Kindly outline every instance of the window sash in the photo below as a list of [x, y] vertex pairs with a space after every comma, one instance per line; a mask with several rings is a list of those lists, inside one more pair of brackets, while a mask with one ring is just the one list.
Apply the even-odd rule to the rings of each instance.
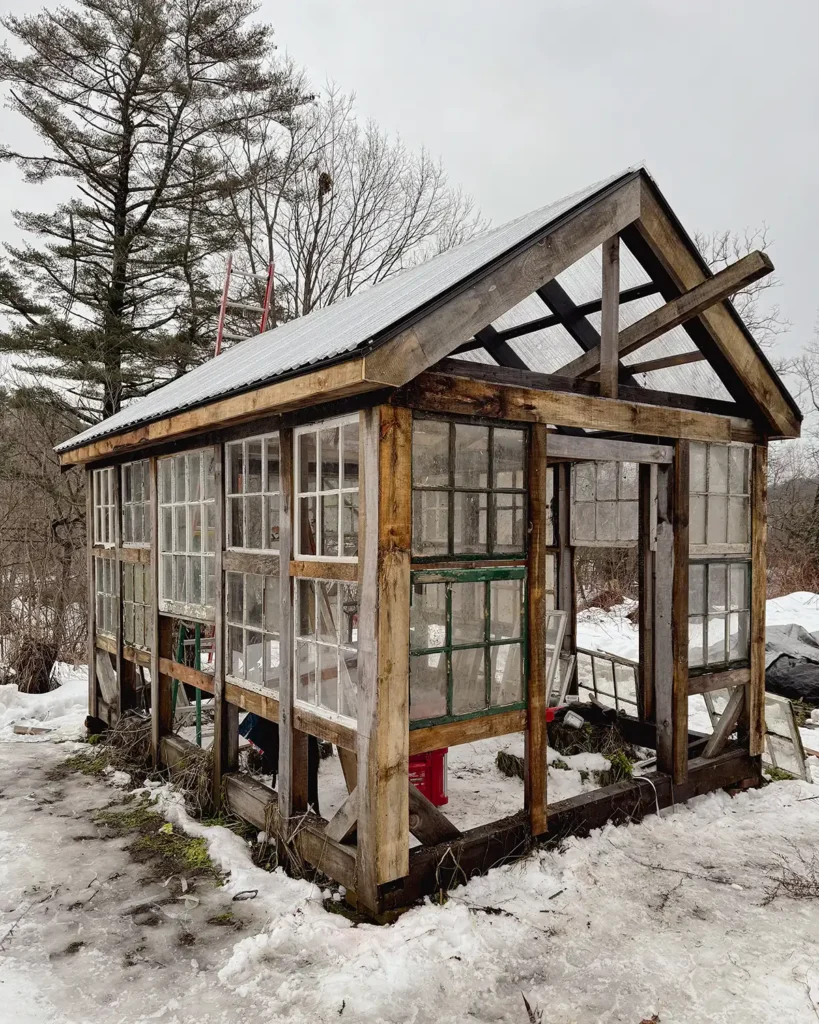
[[[280, 436], [277, 430], [267, 434], [259, 435], [226, 444], [226, 488], [226, 549], [235, 551], [266, 552], [279, 550], [278, 537], [275, 544], [268, 542], [273, 533], [272, 522], [275, 517], [277, 534], [281, 509], [281, 471], [271, 487], [270, 472], [270, 450], [275, 444], [275, 457], [280, 466]], [[249, 457], [249, 446], [258, 443], [261, 447], [260, 489], [251, 491], [247, 490]], [[256, 500], [260, 506], [259, 529], [259, 545], [249, 544], [251, 532], [249, 510]], [[236, 489], [233, 485], [234, 463], [240, 459], [240, 484]], [[234, 543], [234, 536], [241, 537], [241, 543]]]

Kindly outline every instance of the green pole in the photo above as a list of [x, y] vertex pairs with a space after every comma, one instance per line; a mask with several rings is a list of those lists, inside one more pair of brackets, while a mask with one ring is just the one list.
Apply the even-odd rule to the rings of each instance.
[[[179, 630], [179, 637], [177, 647], [176, 661], [180, 663], [184, 663], [184, 651], [185, 627], [183, 623], [180, 623]], [[178, 694], [179, 682], [177, 679], [173, 679], [172, 686], [172, 713], [171, 720], [174, 720]]]

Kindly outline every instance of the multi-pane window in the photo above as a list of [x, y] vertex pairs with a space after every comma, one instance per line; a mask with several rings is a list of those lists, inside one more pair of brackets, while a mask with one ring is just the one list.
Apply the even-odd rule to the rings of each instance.
[[95, 611], [96, 621], [96, 632], [115, 637], [117, 630], [117, 597], [116, 574], [118, 567], [118, 562], [112, 558], [102, 558], [96, 557], [94, 561], [96, 605]]
[[123, 562], [121, 565], [122, 571], [123, 627], [123, 638], [126, 645], [147, 649], [152, 646], [152, 624], [151, 579], [150, 568], [144, 564]]
[[214, 613], [215, 587], [215, 484], [213, 449], [205, 449], [159, 459], [160, 573], [160, 607], [163, 611], [176, 612], [202, 618], [212, 618]]
[[93, 505], [94, 517], [93, 532], [94, 544], [108, 546], [113, 546], [115, 542], [115, 471], [113, 467], [93, 471]]
[[749, 653], [750, 612], [750, 563], [746, 561], [713, 561], [709, 562], [692, 562], [689, 566], [689, 666], [724, 667], [731, 663], [748, 659]]
[[280, 647], [279, 643], [280, 601], [279, 577], [275, 576], [233, 572], [228, 572], [226, 578], [227, 674], [234, 679], [262, 685], [278, 691], [280, 679]]
[[525, 568], [474, 570], [468, 577], [465, 571], [422, 571], [413, 573], [410, 622], [410, 720], [416, 725], [444, 718], [468, 717], [501, 708], [521, 706], [525, 698]]
[[338, 581], [306, 579], [296, 580], [295, 641], [294, 664], [296, 699], [300, 703], [355, 720], [357, 712], [358, 646], [358, 597], [356, 584]]
[[412, 473], [413, 479], [413, 555], [424, 558], [445, 558], [454, 556], [505, 557], [523, 556], [526, 546], [526, 433], [519, 429], [416, 418], [413, 425]]
[[692, 551], [743, 553], [750, 550], [750, 447], [742, 444], [729, 444], [692, 442], [690, 446], [690, 495], [689, 540]]
[[121, 496], [122, 512], [122, 539], [125, 546], [150, 546], [150, 531], [149, 460], [141, 460], [124, 464], [121, 468], [122, 492]]
[[295, 431], [297, 502], [296, 531], [296, 551], [299, 557], [312, 557], [354, 560], [358, 556], [359, 464], [359, 422], [356, 414], [353, 418], [336, 419], [299, 428]]
[[595, 462], [579, 462], [572, 467], [572, 503], [571, 536], [573, 546], [624, 547], [633, 545], [638, 539], [639, 522], [638, 505], [638, 468], [636, 463], [609, 461]]
[[226, 445], [227, 471], [227, 547], [240, 550], [279, 550], [280, 460], [279, 434], [274, 433], [267, 436], [248, 439]]

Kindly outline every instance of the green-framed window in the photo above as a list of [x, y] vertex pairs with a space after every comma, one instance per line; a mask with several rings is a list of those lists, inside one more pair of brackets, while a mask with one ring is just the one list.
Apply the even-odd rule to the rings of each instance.
[[487, 569], [420, 570], [412, 573], [410, 625], [410, 720], [412, 728], [523, 707], [526, 700], [526, 571], [523, 566]]
[[438, 560], [442, 558], [512, 558], [525, 556], [527, 511], [526, 458], [527, 433], [525, 429], [415, 417], [413, 425], [412, 473], [413, 477], [413, 530], [412, 551], [415, 558]]

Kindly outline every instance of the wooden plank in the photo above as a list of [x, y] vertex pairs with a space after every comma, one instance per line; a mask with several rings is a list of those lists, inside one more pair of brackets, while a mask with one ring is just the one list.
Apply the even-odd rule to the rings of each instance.
[[690, 445], [685, 439], [677, 442], [672, 474], [673, 564], [672, 601], [673, 719], [673, 777], [676, 785], [684, 782], [687, 774], [688, 764], [688, 584], [689, 558], [689, 505]]
[[409, 830], [414, 837], [424, 844], [436, 844], [458, 839], [462, 834], [431, 801], [410, 782], [408, 791], [409, 813]]
[[594, 202], [587, 205], [521, 246], [518, 251], [484, 269], [464, 287], [365, 357], [364, 376], [368, 381], [395, 386], [404, 385], [532, 293], [638, 217], [640, 191], [637, 178], [631, 177]]
[[162, 737], [173, 732], [172, 696], [171, 677], [163, 674], [159, 664], [165, 659], [171, 659], [173, 655], [173, 619], [162, 614], [158, 620], [156, 652], [156, 671], [154, 671], [154, 660], [151, 666], [151, 709], [155, 764], [160, 765], [161, 745]]
[[526, 728], [527, 711], [522, 709], [477, 717], [462, 721], [458, 721], [411, 730], [409, 740], [409, 754], [413, 755], [485, 739], [522, 731]]
[[[705, 356], [699, 350], [665, 356], [636, 363], [625, 364], [625, 368], [633, 375], [640, 373], [647, 373], [657, 370], [687, 365], [705, 360]], [[588, 379], [592, 380], [596, 379], [596, 374], [590, 374]]]
[[532, 835], [541, 835], [547, 829], [547, 741], [545, 715], [548, 702], [546, 683], [546, 646], [545, 627], [546, 605], [545, 581], [546, 569], [546, 550], [550, 540], [549, 517], [551, 513], [546, 500], [547, 448], [547, 432], [545, 424], [537, 423], [532, 427], [529, 442], [527, 486], [529, 493], [527, 607], [528, 625], [527, 721], [525, 739], [524, 806], [529, 811]]
[[95, 565], [93, 547], [94, 533], [93, 470], [87, 469], [84, 474], [86, 494], [86, 538], [87, 596], [87, 649], [88, 679], [88, 713], [91, 718], [99, 718], [98, 697], [95, 668], [96, 599]]
[[719, 719], [715, 728], [706, 745], [702, 757], [711, 758], [721, 753], [738, 724], [743, 705], [746, 698], [746, 686], [737, 686], [733, 690], [726, 706]]
[[[575, 651], [577, 634], [577, 609], [575, 563], [574, 549], [571, 545], [571, 467], [567, 464], [557, 466], [557, 480], [556, 490], [557, 502], [556, 531], [557, 553], [556, 582], [556, 604], [557, 608], [568, 612], [568, 624], [564, 636], [563, 651], [569, 654]], [[569, 683], [568, 693], [576, 693], [576, 663], [573, 676]], [[546, 446], [551, 444], [551, 436]]]
[[93, 553], [94, 557], [98, 558], [114, 560], [117, 558], [117, 549], [113, 546], [107, 546], [96, 544], [93, 547]]
[[170, 679], [176, 679], [181, 683], [196, 687], [212, 695], [215, 694], [215, 676], [178, 662], [174, 659], [160, 656], [159, 663], [160, 673]]
[[[151, 752], [154, 765], [159, 765], [161, 756], [161, 736], [159, 712], [161, 693], [159, 674], [160, 641], [159, 590], [159, 525], [157, 459], [152, 456], [149, 460], [149, 500], [151, 548], [150, 576], [151, 604], [150, 610], [151, 622], [150, 701], [151, 711]], [[162, 656], [170, 656], [171, 651], [161, 651]]]
[[214, 704], [213, 789], [217, 805], [221, 803], [223, 791], [224, 778], [230, 773], [238, 770], [238, 748], [239, 736], [238, 707], [227, 701], [225, 690], [225, 580], [223, 558], [226, 541], [224, 447], [220, 444], [214, 447], [215, 534], [214, 666], [213, 685]]
[[642, 464], [671, 464], [673, 456], [673, 447], [665, 445], [625, 441], [611, 438], [600, 438], [562, 435], [552, 431], [548, 436], [549, 458], [586, 459], [598, 461], [627, 461]]
[[620, 269], [619, 236], [615, 235], [604, 242], [602, 246], [602, 284], [601, 339], [597, 359], [600, 370], [600, 393], [602, 397], [617, 398], [619, 374], [618, 370], [619, 356], [619, 289]]
[[337, 752], [348, 792], [350, 793], [357, 787], [357, 762], [354, 750], [349, 750], [342, 747], [338, 747]]
[[266, 720], [274, 722], [279, 722], [279, 701], [271, 692], [263, 692], [246, 684], [240, 684], [226, 678], [225, 685], [225, 700], [241, 709], [252, 713]]
[[[711, 339], [722, 356], [747, 389], [747, 393], [761, 414], [770, 424], [777, 437], [798, 437], [800, 433], [800, 417], [786, 396], [786, 392], [771, 369], [766, 366], [744, 332], [739, 319], [724, 300], [706, 310], [701, 317]], [[653, 187], [645, 180], [642, 187], [640, 216], [635, 226], [640, 236], [659, 260], [677, 288], [684, 292], [708, 280], [708, 274], [659, 201]]]
[[[116, 651], [115, 660], [116, 688], [113, 702], [109, 701], [115, 721], [119, 721], [122, 714], [123, 700], [124, 667], [123, 650], [124, 641], [123, 632], [124, 613], [123, 606], [122, 567], [118, 559], [113, 566], [115, 577], [116, 624]], [[114, 548], [117, 555], [122, 546], [121, 472], [119, 467], [114, 467], [111, 473], [113, 481]]]
[[424, 373], [396, 396], [396, 401], [414, 409], [440, 414], [455, 414], [521, 422], [540, 423], [671, 438], [727, 442], [733, 439], [733, 422], [727, 417], [681, 409], [646, 405], [635, 402], [600, 398], [588, 395], [548, 391], [491, 383], [470, 378], [436, 373]]
[[122, 547], [118, 546], [116, 552], [117, 559], [122, 562], [135, 564], [150, 565], [150, 547], [134, 547], [126, 546]]
[[295, 578], [310, 578], [354, 582], [358, 581], [358, 563], [327, 562], [318, 560], [290, 560], [290, 574]]
[[346, 750], [354, 752], [357, 748], [357, 732], [355, 728], [338, 721], [314, 712], [297, 704], [293, 709], [293, 720], [295, 729]]
[[97, 649], [106, 651], [115, 656], [117, 652], [117, 645], [115, 639], [101, 634], [97, 634], [95, 640], [95, 646]]
[[[620, 335], [618, 356], [622, 357], [633, 352], [705, 311], [748, 285], [772, 272], [774, 268], [769, 258], [762, 252], [757, 251], [749, 254], [688, 290], [624, 329]], [[561, 368], [558, 372], [572, 375], [587, 376], [600, 366], [601, 352], [590, 351]]]
[[293, 599], [292, 578], [289, 571], [293, 540], [293, 498], [295, 482], [293, 478], [293, 432], [291, 428], [283, 428], [280, 432], [280, 476], [281, 484], [279, 550], [280, 558], [280, 655], [279, 712], [279, 768], [277, 785], [280, 817], [287, 820], [307, 810], [308, 802], [308, 739], [306, 734], [296, 729], [294, 723], [295, 685], [293, 655]]
[[638, 490], [638, 604], [639, 666], [638, 674], [639, 688], [638, 697], [640, 718], [646, 722], [654, 719], [655, 695], [654, 617], [655, 609], [654, 579], [655, 575], [655, 559], [653, 531], [654, 523], [653, 509], [656, 500], [655, 473], [650, 465], [641, 465], [639, 469]]
[[355, 832], [358, 818], [358, 789], [353, 789], [328, 823], [325, 830], [327, 837], [337, 842], [342, 843], [346, 840]]
[[359, 599], [358, 775], [359, 807], [357, 873], [359, 894], [371, 904], [377, 901], [378, 886], [404, 876], [408, 871], [409, 625], [411, 515], [411, 464], [412, 418], [408, 410], [382, 406], [360, 413], [360, 539], [361, 579]]
[[111, 711], [115, 710], [118, 698], [118, 678], [110, 657], [107, 651], [96, 651], [95, 664], [97, 678], [103, 700]]
[[767, 446], [756, 444], [752, 450], [751, 485], [751, 575], [750, 680], [747, 703], [749, 742], [749, 750], [752, 755], [760, 755], [764, 752], [765, 736], [765, 668], [767, 571]]
[[378, 385], [364, 379], [364, 359], [354, 358], [341, 363], [269, 385], [235, 396], [219, 400], [82, 446], [60, 454], [60, 464], [64, 466], [81, 464], [140, 449], [150, 444], [190, 435], [207, 429], [215, 423], [225, 426], [273, 412], [279, 413], [373, 390]]
[[673, 566], [674, 551], [672, 515], [671, 468], [659, 467], [657, 474], [657, 521], [652, 590], [654, 597], [653, 613], [654, 703], [653, 708], [657, 729], [657, 764], [660, 771], [670, 775], [673, 771], [674, 761], [673, 720], [674, 713], [673, 692], [674, 675], [673, 652]]
[[126, 645], [123, 648], [123, 658], [128, 662], [149, 668], [151, 661], [151, 655], [150, 651]]
[[222, 556], [222, 564], [224, 571], [231, 571], [274, 576], [279, 576], [279, 554], [266, 554], [254, 552], [243, 552], [224, 550]]
[[739, 668], [720, 672], [706, 673], [689, 677], [688, 686], [688, 696], [710, 692], [721, 689], [728, 689], [738, 686], [747, 685], [751, 679], [751, 670], [747, 668]]

